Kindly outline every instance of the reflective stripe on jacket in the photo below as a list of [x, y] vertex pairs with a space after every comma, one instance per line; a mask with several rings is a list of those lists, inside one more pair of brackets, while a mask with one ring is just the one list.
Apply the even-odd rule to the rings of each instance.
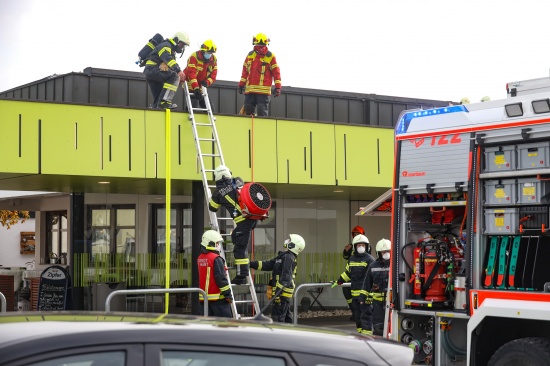
[[360, 253], [355, 252], [350, 258], [346, 266], [346, 270], [340, 275], [338, 282], [351, 282], [351, 293], [353, 297], [359, 296], [367, 271], [368, 266], [373, 262], [374, 262], [374, 258], [370, 254], [366, 253], [358, 254]]
[[149, 59], [146, 63], [146, 66], [154, 66], [159, 65], [163, 62], [167, 64], [171, 69], [177, 73], [179, 73], [181, 70], [175, 59], [175, 49], [177, 45], [172, 39], [167, 39], [156, 46], [152, 53], [150, 55]]
[[250, 51], [244, 62], [239, 87], [245, 87], [245, 94], [251, 93], [271, 95], [271, 87], [274, 82], [276, 88], [281, 89], [281, 79], [279, 66], [278, 66], [275, 55], [270, 50], [264, 55], [257, 54], [255, 51]]
[[242, 216], [241, 208], [238, 201], [238, 197], [237, 193], [236, 188], [233, 184], [232, 180], [227, 180], [223, 181], [219, 180], [221, 181], [216, 182], [216, 189], [213, 193], [211, 198], [209, 202], [209, 210], [213, 212], [217, 212], [220, 206], [224, 206], [228, 210], [229, 214], [233, 217], [233, 220], [236, 224], [245, 220], [245, 217]]
[[188, 60], [187, 65], [184, 71], [189, 90], [193, 90], [200, 87], [200, 81], [206, 80], [208, 86], [212, 85], [216, 81], [217, 75], [217, 60], [215, 55], [213, 53], [209, 60], [205, 60], [202, 56], [201, 51], [197, 51], [190, 56]]

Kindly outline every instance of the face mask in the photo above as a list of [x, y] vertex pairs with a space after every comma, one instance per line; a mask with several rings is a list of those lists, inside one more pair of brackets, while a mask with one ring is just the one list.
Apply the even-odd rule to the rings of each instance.
[[262, 46], [256, 45], [255, 47], [254, 45], [254, 50], [258, 53], [264, 55], [267, 53], [267, 46]]
[[211, 53], [204, 52], [203, 55], [206, 60], [210, 59], [212, 55]]
[[366, 249], [364, 246], [359, 246], [357, 247], [357, 251], [360, 255], [361, 254], [365, 253]]
[[383, 252], [382, 258], [385, 260], [389, 260], [390, 258], [390, 253], [388, 252], [384, 253]]

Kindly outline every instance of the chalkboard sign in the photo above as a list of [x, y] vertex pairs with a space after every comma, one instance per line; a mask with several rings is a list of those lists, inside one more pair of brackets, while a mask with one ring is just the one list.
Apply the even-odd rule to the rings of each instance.
[[68, 291], [70, 284], [70, 278], [68, 272], [63, 267], [57, 266], [50, 266], [43, 271], [40, 277], [39, 293], [38, 298], [38, 311], [67, 310]]

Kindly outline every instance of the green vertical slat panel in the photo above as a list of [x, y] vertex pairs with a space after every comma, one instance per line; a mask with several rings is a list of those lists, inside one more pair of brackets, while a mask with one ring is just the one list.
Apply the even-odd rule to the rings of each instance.
[[0, 124], [1, 128], [0, 139], [0, 146], [2, 146], [2, 158], [0, 162], [0, 172], [34, 173], [38, 173], [38, 121], [41, 117], [43, 104], [37, 103], [28, 103], [0, 100]]
[[103, 144], [103, 174], [110, 176], [131, 177], [145, 177], [145, 157], [143, 153], [145, 142], [145, 132], [144, 111], [121, 109], [103, 109], [103, 132], [102, 136]]
[[250, 130], [251, 138], [253, 143], [252, 168], [253, 180], [257, 182], [272, 183], [276, 183], [278, 174], [277, 169], [277, 148], [276, 144], [277, 128], [277, 123], [275, 120], [265, 119], [256, 119], [251, 123]]
[[251, 128], [251, 119], [235, 117], [226, 117], [220, 118], [216, 121], [218, 134], [219, 136], [226, 165], [230, 168], [234, 176], [239, 176], [246, 182], [251, 182], [250, 153], [249, 132]]
[[349, 126], [335, 125], [335, 131], [336, 153], [336, 177], [340, 185], [357, 186], [364, 186], [387, 187], [391, 186], [393, 176], [394, 158], [393, 129], [376, 128], [370, 127]]
[[334, 127], [330, 124], [308, 123], [299, 123], [291, 121], [282, 121], [278, 120], [277, 127], [278, 183], [292, 183], [326, 185], [334, 185], [335, 181], [335, 176], [334, 172], [335, 162]]
[[145, 157], [145, 178], [161, 178], [165, 177], [165, 112], [159, 111], [145, 111], [145, 147], [144, 151]]

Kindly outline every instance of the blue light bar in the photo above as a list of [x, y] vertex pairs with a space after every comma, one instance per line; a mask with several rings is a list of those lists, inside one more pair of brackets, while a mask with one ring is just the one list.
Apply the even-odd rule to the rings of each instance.
[[405, 113], [398, 123], [395, 130], [395, 134], [399, 135], [407, 132], [409, 126], [412, 119], [441, 114], [444, 114], [460, 112], [469, 112], [464, 105], [455, 105], [457, 106], [452, 106], [426, 110], [410, 111], [412, 112]]

